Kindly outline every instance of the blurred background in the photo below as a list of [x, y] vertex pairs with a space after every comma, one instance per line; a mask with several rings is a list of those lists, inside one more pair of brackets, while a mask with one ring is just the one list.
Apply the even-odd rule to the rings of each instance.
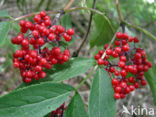
[[[3, 95], [9, 92], [19, 86], [22, 81], [21, 80], [20, 75], [18, 69], [14, 69], [12, 65], [12, 53], [18, 48], [10, 43], [10, 39], [18, 34], [20, 28], [17, 23], [13, 23], [10, 31], [8, 37], [4, 40], [0, 42], [0, 95]], [[156, 36], [155, 34], [156, 30], [156, 0], [119, 0], [122, 14], [127, 22], [138, 25], [147, 30]], [[26, 14], [43, 10], [59, 10], [65, 7], [69, 0], [0, 0], [0, 10], [5, 10], [14, 18], [16, 18]], [[86, 31], [88, 25], [89, 17], [90, 12], [81, 10], [81, 11], [72, 12], [66, 15], [72, 26], [75, 30], [76, 34], [74, 38], [74, 41], [70, 44], [71, 48], [71, 52], [78, 48], [81, 42]], [[121, 110], [123, 104], [127, 106], [132, 105], [149, 105], [153, 107], [153, 98], [149, 86], [147, 86], [136, 90], [130, 94], [123, 100], [119, 100], [117, 103], [118, 106], [117, 111], [117, 117], [125, 116], [130, 117], [126, 115], [121, 115]], [[108, 18], [112, 25], [114, 32], [119, 26], [119, 22], [115, 4], [115, 0], [97, 0], [96, 7], [99, 11], [103, 12]], [[151, 39], [143, 33], [133, 28], [126, 27], [126, 32], [133, 36], [137, 35], [139, 38], [141, 47], [145, 49], [145, 51], [149, 54], [153, 61], [156, 66], [156, 42]], [[79, 56], [88, 57], [94, 57], [94, 54], [103, 46], [101, 45], [95, 46], [90, 49], [89, 40], [93, 36], [96, 29], [94, 28], [96, 23], [94, 18], [88, 40], [83, 47], [81, 51]], [[89, 94], [89, 90], [91, 83], [90, 79], [80, 90], [82, 97], [87, 104], [87, 99]], [[83, 6], [84, 7], [92, 7], [92, 0], [76, 0], [72, 6], [73, 7]], [[85, 75], [85, 74], [75, 79], [72, 79], [64, 82], [71, 84], [75, 86], [80, 82]], [[10, 19], [7, 18], [1, 18], [0, 16], [0, 21], [6, 21]], [[61, 17], [59, 21], [57, 22], [58, 24], [62, 22], [63, 18]], [[104, 25], [104, 31], [107, 30], [107, 26]], [[100, 38], [104, 38], [108, 35], [104, 35]], [[50, 14], [52, 18], [55, 15]], [[32, 20], [31, 16], [28, 20]], [[102, 22], [102, 20], [99, 21]]]

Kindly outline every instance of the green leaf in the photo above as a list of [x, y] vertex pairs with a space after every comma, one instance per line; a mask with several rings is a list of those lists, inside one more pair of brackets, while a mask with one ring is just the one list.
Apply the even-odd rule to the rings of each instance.
[[64, 28], [68, 29], [72, 27], [70, 16], [69, 14], [65, 14], [62, 18], [61, 22], [63, 27], [66, 27]]
[[92, 85], [91, 91], [89, 99], [89, 117], [113, 117], [115, 116], [116, 108], [116, 102], [113, 96], [114, 95], [114, 91], [111, 83], [111, 79], [108, 74], [103, 68], [99, 68], [95, 75], [93, 80]]
[[71, 86], [63, 84], [49, 83], [43, 83], [35, 85], [34, 85], [24, 88], [22, 88], [15, 90], [8, 94], [0, 98], [0, 117], [42, 117], [52, 111], [57, 109], [62, 103], [64, 103], [70, 94], [74, 89]]
[[81, 97], [77, 92], [73, 98], [72, 98], [70, 103], [67, 108], [65, 112], [65, 117], [88, 117], [88, 115], [86, 111], [85, 106], [82, 99], [81, 98]]
[[0, 17], [3, 17], [12, 18], [8, 13], [7, 11], [3, 10], [1, 10], [0, 13]]
[[9, 31], [10, 26], [10, 22], [0, 22], [0, 40], [1, 44], [4, 40], [4, 38], [5, 40], [7, 36]]
[[74, 58], [72, 59], [68, 62], [62, 65], [56, 65], [54, 69], [50, 70], [50, 72], [47, 77], [49, 79], [55, 81], [53, 82], [58, 82], [69, 79], [73, 77], [75, 77], [86, 72], [86, 71], [94, 65], [95, 61], [96, 60], [85, 58]]
[[[155, 106], [156, 104], [156, 68], [154, 66], [154, 62], [152, 67], [153, 68], [151, 68], [146, 72], [144, 74], [147, 81], [149, 85], [153, 95], [154, 101]], [[148, 55], [148, 59], [150, 60], [151, 63], [152, 61], [152, 60]]]
[[113, 36], [113, 31], [114, 33], [112, 26], [112, 25], [109, 20], [106, 16], [102, 16], [97, 14], [93, 17], [94, 19], [95, 27], [92, 34], [91, 33], [90, 42], [90, 48], [93, 48], [95, 46], [100, 46], [104, 45], [104, 44], [109, 42], [112, 38]]

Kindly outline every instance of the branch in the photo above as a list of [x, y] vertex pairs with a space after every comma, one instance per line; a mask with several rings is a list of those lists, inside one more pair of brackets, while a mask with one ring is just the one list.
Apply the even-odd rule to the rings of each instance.
[[[88, 35], [90, 31], [92, 21], [93, 17], [93, 12], [91, 12], [88, 25], [86, 33], [83, 38], [83, 40], [78, 49], [73, 53], [73, 57], [77, 57], [78, 56], [80, 51], [87, 39]], [[96, 0], [93, 1], [92, 9], [94, 9], [96, 4]]]
[[[91, 8], [83, 7], [72, 7], [74, 8], [70, 8], [63, 11], [66, 13], [74, 11], [83, 10], [85, 10], [90, 11], [97, 14], [101, 15], [105, 17], [103, 13], [97, 10]], [[34, 16], [35, 15], [40, 13], [38, 12], [34, 12], [36, 13], [25, 14], [27, 15], [21, 16], [19, 17], [14, 19], [11, 23], [14, 23], [20, 20], [24, 19], [28, 17]], [[60, 13], [61, 10], [58, 10], [54, 11], [46, 11], [47, 14], [55, 14]]]
[[121, 24], [123, 21], [124, 21], [122, 15], [120, 11], [119, 2], [120, 1], [116, 0], [116, 6], [118, 14], [118, 16]]
[[124, 21], [124, 22], [127, 26], [132, 27], [138, 30], [139, 30], [144, 33], [144, 34], [148, 36], [155, 41], [156, 41], [156, 37], [152, 34], [146, 30], [136, 25], [134, 25]]
[[68, 8], [73, 4], [74, 0], [70, 0], [70, 2], [65, 6], [64, 10], [70, 9]]

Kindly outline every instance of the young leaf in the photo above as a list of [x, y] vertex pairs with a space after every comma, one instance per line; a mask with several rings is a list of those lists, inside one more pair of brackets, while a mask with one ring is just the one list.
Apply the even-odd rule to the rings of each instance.
[[3, 17], [12, 18], [8, 13], [7, 11], [3, 10], [1, 10], [0, 13], [0, 17]]
[[111, 82], [111, 80], [107, 72], [102, 68], [100, 69], [98, 69], [97, 73], [95, 75], [93, 80], [92, 85], [91, 91], [89, 99], [89, 117], [113, 117], [115, 116], [116, 106], [116, 102], [113, 96], [114, 92]]
[[92, 49], [95, 45], [97, 46], [99, 46], [103, 45], [111, 40], [113, 36], [113, 31], [114, 33], [112, 26], [112, 25], [109, 20], [105, 15], [105, 17], [100, 15], [97, 15], [97, 13], [94, 17], [95, 28], [94, 29], [92, 34], [91, 35], [90, 42], [90, 46]]
[[0, 22], [0, 40], [1, 44], [4, 40], [4, 38], [5, 40], [9, 31], [10, 26], [10, 22]]
[[61, 22], [63, 27], [65, 27], [67, 29], [71, 28], [72, 24], [71, 23], [70, 15], [69, 14], [65, 14], [62, 18]]
[[48, 113], [52, 111], [57, 109], [68, 97], [73, 90], [74, 90], [71, 86], [63, 84], [46, 83], [42, 83], [40, 84], [34, 85], [24, 88], [22, 88], [15, 90], [8, 94], [2, 97], [0, 97], [0, 117], [42, 117]]
[[88, 117], [88, 115], [86, 111], [85, 106], [82, 99], [81, 98], [81, 97], [77, 92], [73, 98], [72, 98], [70, 103], [67, 108], [65, 112], [65, 117]]

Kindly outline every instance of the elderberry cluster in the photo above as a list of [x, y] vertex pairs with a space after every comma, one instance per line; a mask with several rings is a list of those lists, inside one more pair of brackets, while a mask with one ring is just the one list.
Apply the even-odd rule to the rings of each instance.
[[67, 107], [66, 108], [65, 104], [62, 104], [61, 106], [54, 111], [52, 111], [50, 117], [64, 117], [64, 111], [65, 111]]
[[[54, 25], [52, 21], [51, 20], [50, 16], [47, 15], [45, 11], [41, 11], [40, 13], [34, 16], [34, 25], [32, 22], [28, 21], [22, 20], [19, 24], [21, 28], [21, 33], [19, 33], [16, 37], [11, 40], [13, 44], [21, 45], [21, 49], [17, 50], [13, 55], [13, 64], [15, 67], [20, 69], [20, 72], [24, 82], [30, 83], [33, 79], [39, 80], [38, 79], [46, 77], [46, 72], [45, 74], [44, 69], [51, 69], [53, 64], [58, 64], [56, 63], [62, 64], [68, 61], [70, 56], [70, 51], [67, 49], [61, 50], [59, 42], [61, 41], [63, 36], [65, 41], [69, 42], [72, 38], [72, 35], [74, 35], [74, 30], [69, 28], [66, 32], [65, 28], [60, 25]], [[49, 48], [45, 45], [49, 44], [53, 46]]]
[[[148, 71], [149, 68], [153, 66], [152, 65], [151, 63], [147, 61], [147, 56], [144, 50], [141, 48], [136, 47], [136, 43], [140, 42], [138, 41], [140, 40], [136, 37], [132, 37], [125, 33], [118, 32], [116, 35], [115, 45], [111, 45], [111, 46], [108, 50], [108, 45], [107, 43], [104, 47], [105, 50], [100, 50], [98, 54], [95, 55], [95, 59], [96, 59], [98, 64], [100, 65], [104, 65], [104, 67], [109, 74], [109, 75], [112, 79], [112, 84], [115, 92], [114, 97], [116, 99], [121, 99], [125, 98], [126, 94], [128, 94], [134, 90], [134, 89], [139, 88], [140, 85], [145, 86], [146, 84], [146, 82], [144, 78], [144, 72]], [[117, 63], [113, 63], [110, 61], [110, 57], [116, 58], [117, 59]], [[105, 51], [106, 55], [103, 60], [102, 58], [101, 58]]]

